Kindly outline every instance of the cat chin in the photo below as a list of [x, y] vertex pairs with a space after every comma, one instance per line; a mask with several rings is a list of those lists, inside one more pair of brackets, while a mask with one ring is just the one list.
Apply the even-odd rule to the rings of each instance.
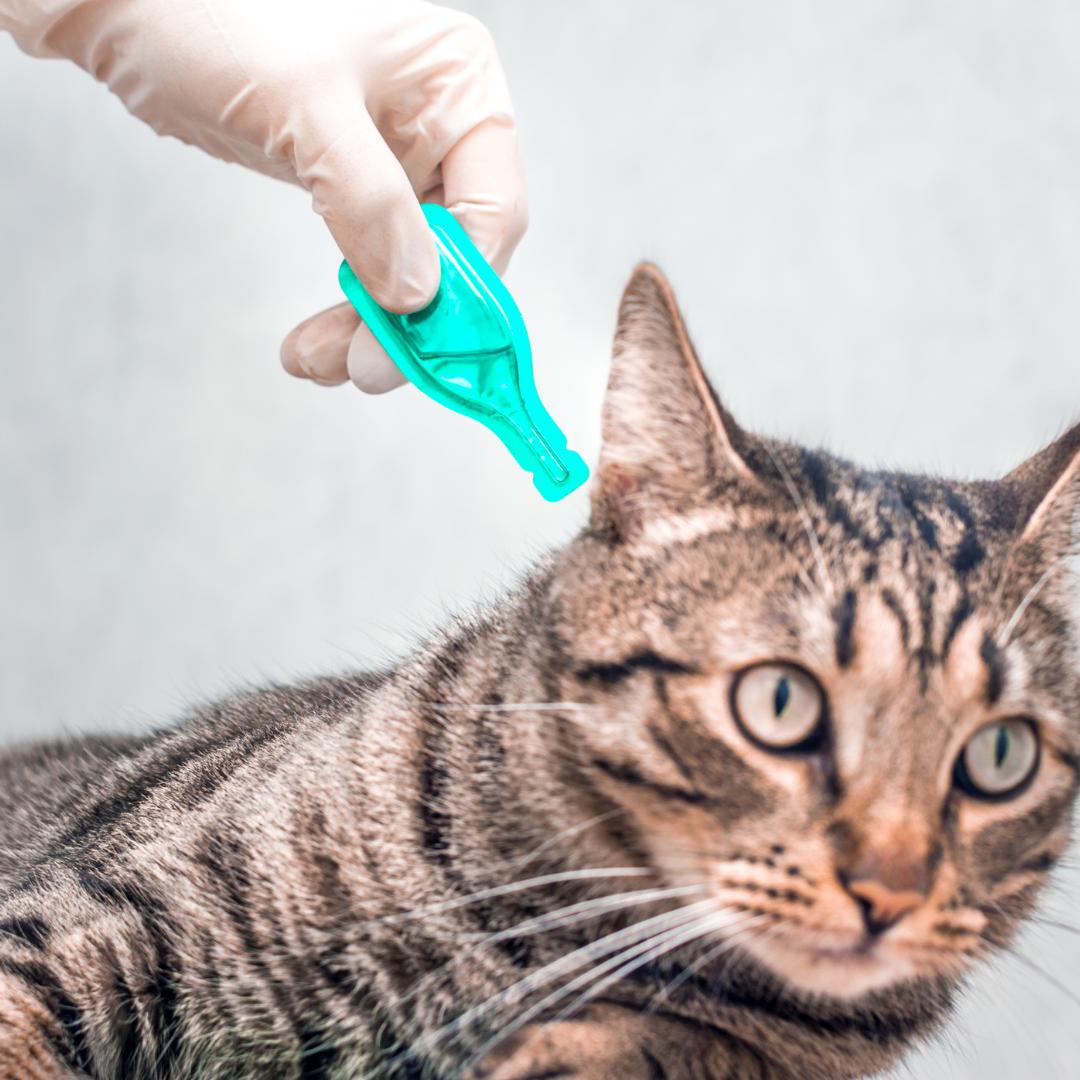
[[746, 946], [754, 959], [794, 991], [820, 997], [849, 1001], [925, 977], [929, 974], [892, 948], [881, 944], [868, 948], [856, 939], [849, 947], [823, 947], [815, 943], [773, 939]]

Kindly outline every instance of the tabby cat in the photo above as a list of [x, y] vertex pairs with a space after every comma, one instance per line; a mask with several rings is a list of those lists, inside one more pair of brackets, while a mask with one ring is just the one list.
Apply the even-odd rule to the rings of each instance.
[[621, 303], [591, 522], [489, 614], [456, 625], [393, 670], [239, 695], [147, 737], [90, 739], [11, 750], [0, 762], [0, 1068], [5, 1080], [92, 1078], [618, 1078], [820, 1080], [875, 1074], [942, 1025], [972, 967], [1012, 940], [1065, 846], [1080, 762], [1080, 689], [1067, 558], [1080, 482], [1080, 426], [998, 482], [955, 482], [874, 471], [741, 430], [718, 401], [699, 366], [666, 280], [648, 264], [637, 269]]

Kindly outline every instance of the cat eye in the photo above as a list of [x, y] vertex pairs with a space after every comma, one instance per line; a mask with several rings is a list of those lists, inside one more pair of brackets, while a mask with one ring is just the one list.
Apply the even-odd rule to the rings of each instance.
[[1032, 776], [1037, 768], [1039, 756], [1039, 740], [1033, 724], [1026, 719], [1015, 718], [992, 722], [984, 726], [968, 741], [957, 762], [955, 776], [957, 784], [968, 793], [977, 797], [997, 799], [1016, 794]]
[[747, 668], [738, 674], [732, 688], [731, 697], [732, 707], [737, 723], [750, 740], [770, 750], [787, 751], [809, 751], [816, 747], [824, 731], [825, 705], [824, 693], [815, 679], [803, 669], [792, 664], [767, 662]]

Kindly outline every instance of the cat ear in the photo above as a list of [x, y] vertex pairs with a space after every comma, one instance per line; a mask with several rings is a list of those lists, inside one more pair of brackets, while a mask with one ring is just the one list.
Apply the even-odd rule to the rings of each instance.
[[1076, 537], [1076, 519], [1080, 504], [1080, 424], [1077, 424], [1040, 452], [1036, 454], [1006, 476], [1002, 483], [1014, 502], [1016, 526], [1021, 543], [1040, 540], [1052, 557], [1060, 557], [1069, 551]]
[[682, 512], [702, 505], [731, 482], [756, 482], [738, 447], [746, 438], [718, 401], [695, 353], [669, 283], [657, 267], [644, 262], [636, 268], [624, 292], [619, 311], [610, 376], [603, 411], [603, 434], [598, 477], [593, 500], [594, 524], [614, 530], [623, 538], [631, 537], [652, 515]]

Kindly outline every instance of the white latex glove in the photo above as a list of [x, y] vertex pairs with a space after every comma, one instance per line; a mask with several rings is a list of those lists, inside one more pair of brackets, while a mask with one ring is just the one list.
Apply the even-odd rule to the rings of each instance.
[[[441, 202], [451, 210], [498, 272], [503, 272], [526, 226], [526, 205], [512, 109], [504, 77], [490, 34], [470, 15], [415, 0], [0, 0], [0, 29], [11, 30], [22, 49], [34, 55], [70, 58], [107, 85], [131, 111], [161, 134], [173, 135], [218, 157], [304, 186], [353, 269], [381, 305], [396, 311], [416, 311], [428, 302], [438, 286], [438, 259], [418, 201]], [[363, 390], [380, 393], [406, 381], [346, 303], [309, 318], [288, 335], [281, 349], [288, 372], [332, 385], [350, 378]]]

